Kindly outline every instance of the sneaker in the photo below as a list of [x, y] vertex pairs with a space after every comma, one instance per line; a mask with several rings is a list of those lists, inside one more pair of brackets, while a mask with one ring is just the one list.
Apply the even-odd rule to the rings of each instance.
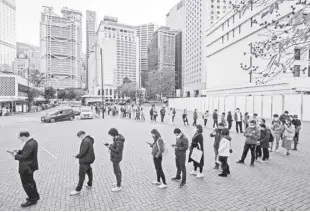
[[202, 173], [198, 173], [196, 177], [199, 178], [205, 177], [204, 176], [204, 174]]
[[182, 183], [178, 186], [181, 188], [186, 185], [186, 182], [180, 182]]
[[275, 152], [278, 153], [279, 152], [276, 148]]
[[254, 163], [251, 163], [250, 166], [253, 167], [255, 166]]
[[222, 174], [218, 174], [218, 176], [223, 177], [227, 177], [227, 174], [220, 173]]
[[113, 187], [111, 191], [113, 192], [117, 192], [122, 190], [122, 187], [114, 187], [114, 189]]
[[167, 188], [167, 185], [166, 184], [162, 184], [157, 187], [161, 189]]
[[294, 148], [291, 150], [298, 151], [296, 150], [298, 149]]
[[92, 189], [92, 186], [86, 185], [85, 186], [86, 188], [91, 189]]
[[80, 194], [80, 191], [73, 190], [75, 191], [70, 192], [70, 196], [72, 196]]
[[117, 186], [117, 183], [113, 183], [112, 186], [115, 187]]
[[230, 175], [231, 174], [229, 170], [227, 173], [227, 175]]
[[197, 175], [197, 171], [193, 170], [190, 172], [190, 175]]
[[174, 181], [180, 181], [181, 179], [182, 178], [172, 177], [171, 180]]
[[157, 181], [153, 181], [152, 184], [155, 185], [161, 185], [161, 183]]
[[213, 168], [214, 169], [219, 169], [219, 164], [217, 162]]
[[244, 161], [238, 160], [240, 161], [235, 162], [239, 164], [244, 164]]

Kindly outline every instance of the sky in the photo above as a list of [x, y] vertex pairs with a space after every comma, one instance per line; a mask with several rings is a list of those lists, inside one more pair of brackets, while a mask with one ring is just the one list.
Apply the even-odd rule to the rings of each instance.
[[39, 46], [40, 44], [40, 15], [43, 10], [42, 6], [51, 6], [57, 14], [61, 14], [60, 9], [64, 7], [81, 11], [83, 14], [83, 41], [85, 44], [85, 18], [86, 10], [97, 11], [97, 23], [98, 25], [105, 15], [117, 17], [119, 22], [124, 24], [135, 25], [144, 24], [152, 22], [161, 26], [165, 24], [166, 15], [173, 6], [177, 4], [180, 0], [16, 0], [16, 35], [17, 42], [21, 42]]

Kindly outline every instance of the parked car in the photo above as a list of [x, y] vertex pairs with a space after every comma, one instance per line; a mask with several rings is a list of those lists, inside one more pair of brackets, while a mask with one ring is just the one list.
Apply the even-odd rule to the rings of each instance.
[[88, 118], [93, 119], [93, 113], [91, 109], [91, 107], [82, 107], [81, 110], [80, 115], [81, 119], [85, 119]]
[[72, 109], [65, 109], [63, 110], [58, 110], [50, 112], [45, 115], [41, 117], [41, 121], [44, 122], [48, 122], [53, 123], [57, 121], [59, 121], [70, 120], [70, 121], [74, 120], [75, 117], [74, 112]]
[[74, 107], [71, 107], [74, 112], [75, 116], [79, 116], [81, 113], [81, 108], [79, 107], [72, 106]]

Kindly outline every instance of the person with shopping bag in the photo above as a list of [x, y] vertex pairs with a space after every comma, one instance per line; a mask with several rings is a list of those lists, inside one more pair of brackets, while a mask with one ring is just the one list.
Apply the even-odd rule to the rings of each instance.
[[[192, 139], [192, 142], [190, 148], [189, 159], [188, 163], [193, 162], [194, 168], [194, 170], [189, 173], [192, 175], [196, 175], [197, 178], [201, 178], [204, 176], [202, 172], [203, 172], [204, 161], [204, 157], [203, 152], [204, 151], [203, 146], [203, 134], [202, 136], [203, 129], [201, 125], [197, 125], [195, 129], [195, 133]], [[199, 173], [197, 173], [197, 169], [199, 166]], [[195, 157], [196, 155], [197, 153], [197, 158]]]
[[222, 173], [217, 176], [223, 177], [227, 177], [228, 174], [230, 174], [230, 169], [228, 163], [228, 158], [230, 154], [231, 152], [232, 154], [231, 143], [231, 138], [229, 135], [229, 130], [226, 128], [224, 128], [221, 133], [222, 133], [222, 137], [220, 141], [218, 152], [219, 158], [220, 163], [221, 161]]

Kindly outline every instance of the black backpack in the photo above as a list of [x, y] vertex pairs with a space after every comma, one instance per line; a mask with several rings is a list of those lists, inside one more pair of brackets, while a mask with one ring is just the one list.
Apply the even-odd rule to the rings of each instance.
[[270, 134], [269, 141], [269, 142], [273, 142], [274, 141], [274, 137], [273, 134], [272, 134], [270, 129], [268, 129]]

